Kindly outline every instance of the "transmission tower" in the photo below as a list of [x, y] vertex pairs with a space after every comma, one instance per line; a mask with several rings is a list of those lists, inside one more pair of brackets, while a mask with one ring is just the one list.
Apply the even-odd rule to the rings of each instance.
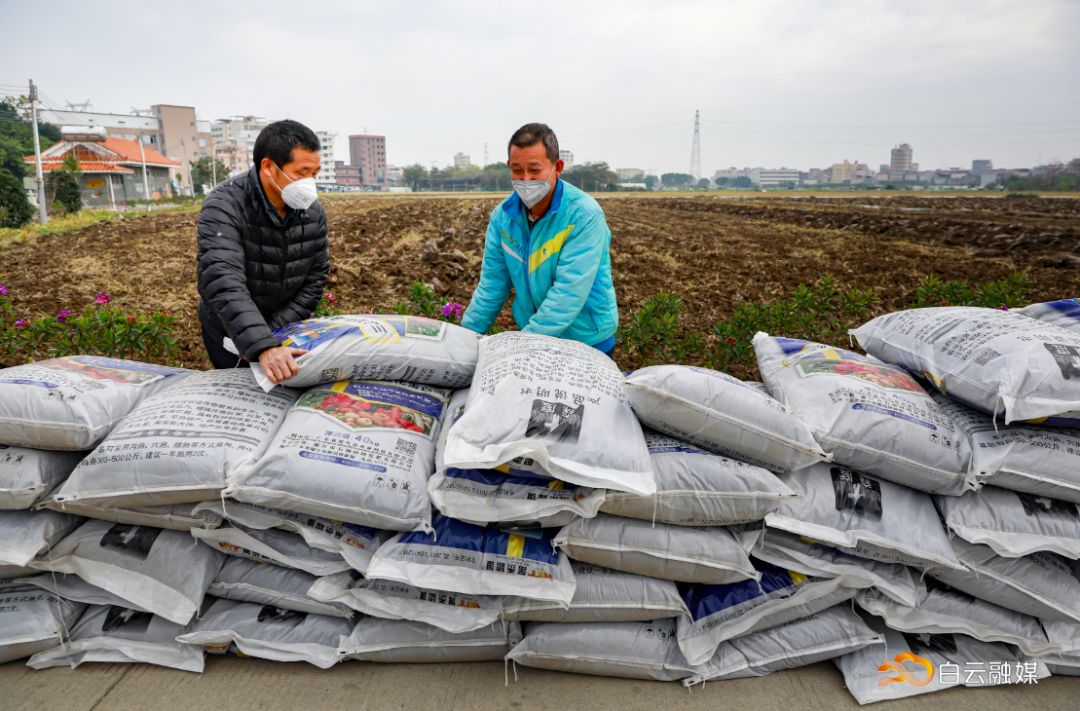
[[696, 181], [701, 179], [700, 131], [700, 111], [696, 109], [695, 116], [690, 165], [690, 173]]

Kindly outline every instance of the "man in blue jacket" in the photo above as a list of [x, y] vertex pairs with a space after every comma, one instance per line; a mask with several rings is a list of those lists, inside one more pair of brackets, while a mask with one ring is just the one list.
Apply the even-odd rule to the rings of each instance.
[[461, 324], [482, 334], [492, 327], [513, 287], [516, 295], [511, 310], [521, 331], [577, 340], [610, 355], [614, 349], [618, 315], [609, 251], [611, 234], [599, 204], [585, 193], [560, 179], [564, 166], [555, 134], [546, 124], [531, 123], [519, 128], [511, 137], [508, 148], [510, 171], [514, 192], [493, 210], [487, 228], [481, 277]]

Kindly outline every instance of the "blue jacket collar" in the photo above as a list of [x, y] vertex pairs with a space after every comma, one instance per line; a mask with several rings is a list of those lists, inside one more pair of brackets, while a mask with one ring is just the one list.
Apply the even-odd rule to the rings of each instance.
[[[525, 208], [524, 204], [516, 193], [513, 193], [503, 202], [502, 209], [509, 215], [516, 218]], [[564, 183], [561, 178], [556, 181], [554, 189], [554, 195], [550, 206], [545, 216], [557, 212], [561, 206], [564, 190]]]

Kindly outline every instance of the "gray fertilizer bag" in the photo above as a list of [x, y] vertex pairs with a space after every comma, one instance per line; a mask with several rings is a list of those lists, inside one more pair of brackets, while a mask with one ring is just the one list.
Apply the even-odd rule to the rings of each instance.
[[774, 672], [805, 666], [862, 650], [883, 649], [883, 635], [869, 626], [846, 604], [841, 604], [815, 614], [722, 643], [711, 658], [703, 665], [696, 668], [694, 674], [682, 682], [688, 687], [710, 681], [765, 676]]
[[569, 556], [579, 561], [631, 573], [675, 581], [721, 584], [759, 577], [743, 548], [728, 529], [720, 527], [691, 527], [662, 524], [601, 514], [593, 519], [580, 519], [560, 530], [553, 542]]
[[[449, 388], [468, 387], [476, 368], [478, 345], [481, 335], [457, 325], [424, 317], [396, 315], [338, 315], [311, 319], [287, 325], [275, 331], [273, 336], [285, 346], [307, 351], [295, 360], [300, 372], [283, 382], [285, 386], [302, 388], [345, 380], [405, 381]], [[261, 386], [268, 391], [274, 387], [258, 364], [252, 363], [252, 369]]]
[[691, 675], [693, 670], [680, 653], [676, 639], [676, 622], [673, 618], [641, 622], [542, 623], [527, 624], [524, 638], [507, 655], [507, 660], [529, 667], [589, 675], [663, 681], [676, 681]]
[[968, 543], [962, 539], [954, 537], [951, 542], [958, 558], [968, 570], [962, 572], [950, 569], [930, 569], [929, 573], [952, 588], [1011, 610], [1046, 620], [1080, 621], [1080, 563], [1049, 553], [1036, 553], [1017, 558], [1001, 557], [987, 546]]
[[146, 526], [186, 532], [195, 527], [205, 527], [216, 525], [194, 511], [197, 504], [171, 504], [156, 506], [118, 507], [99, 505], [92, 502], [68, 501], [61, 502], [51, 498], [42, 501], [36, 508], [43, 508], [82, 517], [141, 526]]
[[128, 601], [129, 605], [151, 612], [178, 624], [187, 624], [199, 609], [206, 591], [226, 557], [188, 535], [180, 532], [90, 520], [70, 534], [34, 563], [34, 567], [43, 570], [77, 575], [87, 582]]
[[0, 664], [28, 657], [61, 643], [84, 609], [85, 605], [67, 600], [32, 586], [9, 582], [0, 584]]
[[1017, 557], [1040, 551], [1053, 552], [1072, 559], [1080, 558], [1080, 512], [1077, 504], [988, 486], [977, 492], [969, 492], [959, 497], [936, 497], [936, 502], [948, 529], [955, 535], [971, 543], [988, 545], [1000, 556]]
[[252, 466], [231, 475], [227, 495], [242, 502], [305, 513], [364, 526], [390, 530], [409, 530], [428, 527], [431, 513], [426, 483], [434, 468], [435, 441], [449, 400], [449, 391], [424, 385], [362, 381], [342, 381], [310, 388], [301, 396], [263, 457]]
[[0, 583], [19, 578], [35, 574], [37, 571], [32, 568], [24, 566], [17, 566], [0, 564]]
[[190, 371], [138, 362], [92, 356], [71, 356], [0, 369], [0, 443], [49, 450], [89, 450], [96, 446], [118, 422], [146, 397]]
[[866, 648], [833, 660], [843, 675], [845, 685], [860, 704], [899, 699], [943, 690], [961, 685], [974, 687], [1021, 683], [1033, 683], [1049, 674], [1043, 662], [1027, 659], [1014, 648], [1004, 644], [984, 642], [962, 634], [907, 634], [890, 629], [878, 618], [866, 615], [867, 624], [884, 636], [886, 645]]
[[960, 570], [964, 569], [956, 559], [930, 496], [903, 486], [837, 465], [821, 464], [781, 478], [799, 497], [766, 517], [766, 527], [779, 529], [832, 546], [850, 554], [879, 561], [913, 566], [922, 569], [933, 566], [944, 566]]
[[65, 480], [85, 453], [78, 452], [67, 452], [39, 450], [0, 444], [0, 510], [26, 510], [45, 497], [52, 489]]
[[317, 579], [308, 592], [314, 598], [341, 605], [374, 617], [422, 622], [452, 633], [468, 632], [488, 626], [499, 618], [501, 606], [499, 597], [432, 590], [394, 581], [366, 579], [355, 570]]
[[760, 561], [753, 561], [761, 579], [720, 585], [680, 584], [679, 589], [690, 615], [679, 617], [677, 630], [679, 647], [688, 662], [696, 666], [709, 662], [722, 642], [821, 612], [853, 597], [856, 590], [844, 587], [837, 578], [813, 578]]
[[556, 550], [552, 542], [556, 529], [505, 530], [497, 528], [486, 528], [435, 515], [432, 534], [418, 531], [397, 534], [376, 551], [366, 577], [405, 583], [418, 587], [477, 595], [513, 595], [556, 602], [568, 607], [575, 588], [575, 579], [566, 555]]
[[769, 528], [763, 528], [756, 531], [744, 532], [741, 536], [745, 546], [749, 539], [749, 550], [752, 556], [776, 566], [811, 577], [838, 579], [844, 587], [855, 589], [874, 588], [905, 605], [916, 605], [923, 588], [918, 572], [904, 565], [878, 561], [851, 555], [831, 546], [817, 542], [812, 539]]
[[626, 376], [626, 389], [631, 406], [642, 423], [660, 432], [718, 454], [738, 459], [773, 471], [788, 472], [830, 459], [814, 439], [808, 426], [758, 384], [745, 382], [723, 373], [703, 368], [679, 365], [647, 366]]
[[600, 510], [613, 515], [684, 526], [724, 526], [759, 520], [794, 496], [793, 492], [772, 473], [760, 467], [715, 454], [647, 429], [645, 434], [656, 477], [657, 491], [652, 497], [622, 492], [607, 492]]
[[579, 517], [594, 517], [605, 497], [605, 490], [571, 484], [551, 477], [538, 468], [532, 460], [521, 458], [490, 469], [464, 469], [445, 466], [446, 441], [450, 428], [464, 415], [469, 389], [456, 391], [451, 399], [446, 420], [437, 440], [435, 473], [428, 482], [428, 492], [435, 507], [446, 516], [478, 524], [498, 523], [524, 527], [555, 527], [564, 525]]
[[1056, 652], [1042, 656], [1040, 660], [1045, 662], [1052, 675], [1080, 676], [1080, 623], [1048, 620], [1043, 620], [1043, 626], [1051, 643], [1058, 648]]
[[90, 605], [115, 606], [143, 611], [133, 607], [123, 598], [85, 581], [76, 575], [51, 572], [44, 573], [32, 572], [37, 573], [12, 582], [36, 587], [51, 593], [66, 600]]
[[208, 595], [233, 600], [274, 606], [287, 610], [351, 619], [354, 615], [352, 610], [341, 604], [321, 601], [309, 595], [309, 590], [321, 579], [303, 571], [246, 558], [230, 557], [225, 561], [208, 590]]
[[825, 451], [831, 454], [836, 463], [870, 473], [899, 484], [932, 493], [959, 494], [975, 486], [969, 471], [971, 455], [969, 444], [952, 417], [904, 370], [869, 357], [827, 345], [758, 333], [753, 341], [759, 367], [771, 392], [809, 426]]
[[1059, 646], [1051, 642], [1038, 619], [979, 599], [956, 590], [928, 576], [926, 580], [927, 592], [915, 607], [902, 605], [873, 590], [860, 591], [856, 597], [857, 604], [866, 611], [883, 619], [889, 628], [906, 633], [964, 634], [985, 642], [1003, 642], [1017, 647], [1027, 656], [1038, 656], [1061, 650]]
[[226, 555], [275, 564], [304, 571], [314, 576], [328, 575], [349, 570], [350, 566], [340, 554], [313, 548], [299, 535], [278, 529], [254, 529], [236, 525], [224, 525], [216, 528], [206, 529], [193, 528], [190, 535]]
[[1041, 303], [1032, 304], [1017, 310], [1016, 312], [1028, 317], [1037, 319], [1074, 332], [1080, 332], [1080, 299], [1073, 298]]
[[390, 620], [376, 617], [366, 617], [359, 620], [351, 634], [342, 644], [342, 651], [346, 659], [393, 663], [452, 663], [502, 660], [513, 644], [521, 639], [521, 629], [517, 623], [496, 622], [470, 632], [452, 633], [421, 622]]
[[128, 507], [194, 503], [219, 497], [229, 473], [253, 463], [265, 449], [299, 393], [284, 388], [268, 394], [257, 387], [249, 368], [197, 372], [148, 397], [127, 415], [98, 447], [80, 463], [53, 497], [58, 502], [89, 502], [99, 506]]
[[569, 609], [565, 609], [555, 603], [516, 597], [505, 597], [502, 602], [504, 618], [523, 622], [549, 622], [572, 623], [595, 622], [640, 622], [686, 615], [687, 609], [674, 582], [610, 569], [576, 561], [571, 562], [577, 584]]
[[341, 660], [340, 648], [343, 641], [352, 631], [355, 623], [348, 619], [283, 609], [275, 606], [221, 599], [208, 598], [209, 603], [184, 634], [177, 636], [177, 641], [185, 644], [207, 646], [235, 645], [237, 650], [247, 656], [285, 662], [303, 661], [323, 669], [329, 668]]
[[484, 339], [480, 346], [480, 358], [464, 415], [449, 430], [445, 452], [445, 466], [463, 469], [491, 469], [520, 457], [529, 458], [551, 476], [576, 485], [646, 494], [654, 494], [655, 484], [642, 429], [627, 401], [622, 373], [609, 357], [582, 343], [546, 336], [519, 332], [505, 332]]
[[82, 520], [74, 516], [48, 511], [0, 511], [0, 565], [27, 567], [38, 555], [46, 552], [80, 524]]
[[194, 512], [211, 522], [227, 521], [248, 529], [279, 529], [299, 535], [311, 548], [341, 556], [350, 567], [365, 573], [374, 552], [389, 535], [387, 532], [301, 513], [222, 500], [203, 503], [195, 507]]
[[66, 666], [74, 668], [85, 662], [116, 663], [144, 663], [199, 673], [204, 669], [204, 653], [202, 649], [177, 642], [176, 637], [185, 632], [185, 627], [154, 615], [117, 606], [98, 605], [87, 608], [73, 628], [68, 642], [36, 654], [28, 660], [27, 665], [34, 669]]
[[850, 332], [870, 355], [927, 376], [938, 389], [963, 402], [993, 415], [1002, 414], [1005, 423], [1038, 419], [1043, 424], [1080, 425], [1080, 333], [1024, 316], [1017, 312], [975, 307], [941, 307], [906, 310], [878, 317]]
[[1080, 503], [1080, 432], [1075, 429], [1018, 424], [1007, 426], [994, 422], [992, 417], [938, 394], [935, 398], [950, 411], [971, 443], [972, 454], [972, 471], [980, 483], [1049, 498]]

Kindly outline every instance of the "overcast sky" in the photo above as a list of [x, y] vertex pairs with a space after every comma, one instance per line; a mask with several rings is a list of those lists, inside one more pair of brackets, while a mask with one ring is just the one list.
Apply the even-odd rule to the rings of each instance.
[[32, 77], [55, 104], [92, 100], [93, 110], [124, 113], [156, 103], [193, 105], [205, 120], [240, 114], [293, 119], [339, 134], [337, 158], [347, 159], [347, 135], [365, 131], [387, 135], [387, 160], [393, 164], [448, 164], [459, 150], [481, 164], [486, 141], [491, 162], [504, 159], [506, 141], [516, 127], [531, 120], [547, 122], [578, 161], [606, 161], [613, 167], [688, 171], [694, 111], [700, 108], [702, 173], [729, 166], [822, 167], [850, 158], [878, 167], [895, 144], [909, 142], [921, 167], [969, 166], [971, 158], [990, 158], [1000, 168], [1080, 157], [1080, 2], [1069, 0], [920, 0], [688, 2], [657, 0], [501, 2], [379, 2], [359, 0], [288, 2], [52, 2], [42, 5], [2, 1], [0, 24], [8, 29], [0, 46], [0, 93]]

